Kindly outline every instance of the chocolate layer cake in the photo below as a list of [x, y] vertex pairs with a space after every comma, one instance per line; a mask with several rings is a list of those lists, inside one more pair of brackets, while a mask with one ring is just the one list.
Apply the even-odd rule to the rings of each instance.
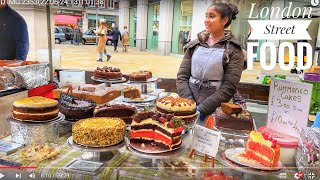
[[241, 113], [237, 114], [233, 113], [234, 114], [228, 114], [222, 111], [221, 107], [220, 107], [216, 109], [215, 116], [215, 126], [218, 128], [225, 128], [237, 130], [246, 130], [250, 131], [253, 130], [253, 120], [250, 113], [246, 110], [242, 110]]
[[133, 99], [140, 98], [141, 96], [140, 90], [138, 88], [130, 87], [131, 88], [126, 88], [123, 92], [123, 94], [124, 98], [128, 98]]
[[152, 72], [147, 70], [143, 71], [134, 72], [130, 74], [129, 75], [129, 80], [132, 81], [146, 81], [150, 78], [152, 77]]
[[123, 119], [127, 124], [131, 124], [133, 115], [135, 114], [137, 110], [135, 107], [123, 104], [102, 104], [104, 105], [97, 106], [94, 111], [94, 117], [117, 117]]
[[52, 119], [57, 117], [59, 112], [58, 107], [58, 101], [51, 99], [43, 97], [37, 96], [33, 96], [35, 97], [30, 97], [17, 100], [13, 103], [13, 108], [12, 113], [13, 117], [18, 119], [25, 120], [32, 120], [43, 121]]
[[151, 112], [142, 112], [135, 115], [132, 122], [131, 126], [130, 137], [130, 141], [134, 143], [151, 143], [161, 147], [169, 150], [174, 149], [180, 147], [182, 143], [181, 136], [183, 129], [181, 122], [175, 118], [172, 114], [162, 114], [158, 112], [157, 113]]
[[122, 78], [122, 74], [119, 68], [115, 68], [106, 66], [102, 68], [97, 67], [97, 69], [93, 72], [93, 76], [97, 78], [108, 79], [120, 79]]
[[60, 99], [59, 109], [62, 114], [64, 114], [67, 119], [71, 119], [75, 120], [89, 118], [93, 116], [93, 112], [95, 108], [96, 104], [94, 101], [86, 99], [79, 98], [64, 94], [61, 94]]

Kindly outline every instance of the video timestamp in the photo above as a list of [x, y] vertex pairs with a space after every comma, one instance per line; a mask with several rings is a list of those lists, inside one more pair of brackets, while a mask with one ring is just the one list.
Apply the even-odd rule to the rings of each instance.
[[41, 178], [46, 179], [64, 179], [69, 178], [70, 174], [69, 176], [69, 173], [57, 173], [53, 174], [49, 173], [41, 173]]

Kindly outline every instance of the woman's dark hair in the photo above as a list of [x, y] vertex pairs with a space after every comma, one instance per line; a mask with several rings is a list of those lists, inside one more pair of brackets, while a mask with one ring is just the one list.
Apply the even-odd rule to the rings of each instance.
[[232, 20], [234, 20], [236, 19], [236, 15], [239, 13], [238, 9], [235, 5], [223, 3], [215, 3], [211, 5], [210, 4], [210, 8], [211, 6], [215, 6], [215, 9], [221, 14], [221, 18], [228, 18], [228, 22], [226, 23], [225, 27], [227, 27], [231, 24]]

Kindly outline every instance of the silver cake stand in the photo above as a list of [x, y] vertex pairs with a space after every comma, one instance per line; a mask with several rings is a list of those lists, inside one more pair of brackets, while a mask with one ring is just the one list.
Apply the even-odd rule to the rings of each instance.
[[106, 86], [109, 87], [112, 85], [110, 84], [114, 84], [126, 82], [127, 80], [123, 77], [120, 79], [108, 79], [96, 78], [93, 76], [90, 78], [94, 81], [105, 83], [106, 83]]
[[187, 133], [182, 135], [182, 145], [176, 150], [171, 151], [162, 153], [155, 154], [145, 153], [137, 150], [131, 146], [129, 140], [128, 142], [127, 149], [134, 155], [141, 158], [140, 163], [141, 166], [147, 168], [149, 168], [158, 169], [157, 165], [159, 160], [166, 159], [171, 159], [175, 157], [179, 156], [186, 152], [191, 146], [193, 130], [189, 130]]
[[118, 150], [119, 149], [123, 147], [127, 144], [128, 140], [125, 136], [125, 138], [123, 141], [118, 144], [112, 146], [106, 147], [90, 147], [78, 144], [73, 141], [72, 136], [68, 138], [67, 142], [69, 146], [76, 150], [84, 151], [86, 153], [83, 153], [82, 158], [82, 159], [100, 162], [106, 161], [110, 161], [114, 156], [115, 155], [112, 151]]
[[160, 79], [156, 77], [152, 77], [148, 79], [146, 80], [148, 81], [130, 81], [130, 80], [126, 83], [131, 84], [141, 85], [141, 93], [143, 94], [147, 94], [148, 92], [148, 84], [155, 83], [157, 83]]

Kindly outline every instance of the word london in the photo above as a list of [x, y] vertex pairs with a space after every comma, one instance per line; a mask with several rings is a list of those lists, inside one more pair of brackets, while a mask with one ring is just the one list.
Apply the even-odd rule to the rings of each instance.
[[[276, 47], [274, 43], [270, 42], [264, 42], [260, 47], [260, 63], [261, 67], [265, 70], [273, 70], [277, 63], [277, 58], [279, 63], [280, 68], [284, 70], [290, 70], [294, 68], [295, 62], [297, 62], [297, 69], [303, 70], [304, 69], [309, 69], [312, 65], [313, 62], [312, 47], [309, 43], [303, 42], [297, 42], [296, 51], [293, 43], [289, 42], [282, 42], [279, 47], [278, 52]], [[248, 18], [253, 19], [263, 19], [270, 16], [270, 19], [280, 19], [279, 21], [285, 18], [294, 18], [292, 19], [301, 18], [311, 18], [312, 7], [302, 7], [304, 8], [297, 7], [292, 10], [292, 2], [289, 2], [289, 6], [285, 7], [281, 11], [279, 7], [266, 7], [262, 8], [258, 14], [254, 14], [253, 12], [255, 8], [255, 3], [252, 3], [251, 10]], [[253, 51], [254, 47], [258, 47], [260, 43], [256, 42], [248, 42], [247, 49], [247, 62], [248, 70], [253, 70], [253, 63], [254, 59], [258, 57], [258, 53]], [[275, 27], [271, 25], [267, 25], [265, 33], [272, 34], [286, 34], [290, 33], [294, 34], [295, 26], [293, 25], [291, 29], [286, 29], [279, 27]], [[268, 47], [270, 50], [270, 62], [267, 63], [267, 51]], [[288, 60], [285, 63], [285, 51], [286, 47], [288, 50], [288, 56], [286, 56]], [[297, 57], [294, 56], [297, 49]]]

